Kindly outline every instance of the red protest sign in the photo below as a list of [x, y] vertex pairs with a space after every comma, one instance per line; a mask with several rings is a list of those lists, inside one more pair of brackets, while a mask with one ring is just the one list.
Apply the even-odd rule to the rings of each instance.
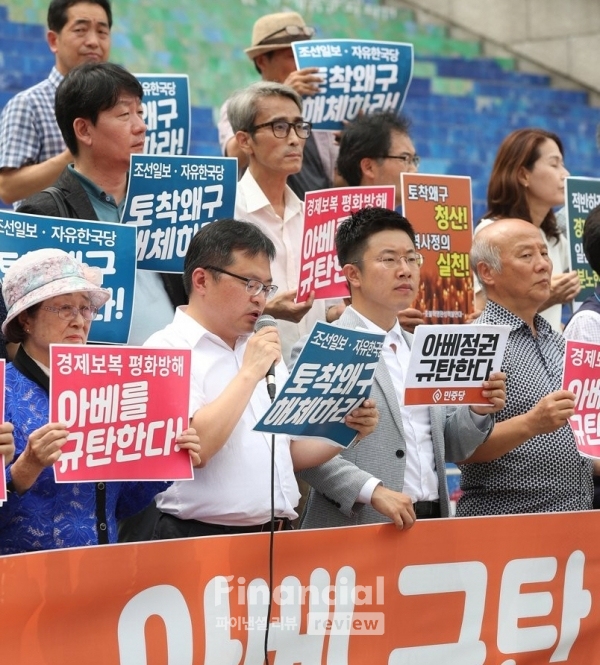
[[297, 302], [305, 302], [314, 290], [316, 299], [341, 298], [350, 296], [347, 285], [338, 262], [335, 247], [335, 233], [339, 224], [349, 217], [352, 213], [365, 207], [381, 207], [394, 209], [395, 186], [379, 186], [375, 187], [352, 187], [336, 188], [307, 192], [305, 196], [305, 218]]
[[59, 461], [54, 466], [56, 482], [92, 482], [118, 480], [179, 480], [192, 478], [193, 472], [188, 452], [176, 448], [175, 438], [188, 426], [188, 413], [191, 355], [190, 350], [159, 349], [132, 347], [82, 347], [70, 345], [51, 345], [50, 421], [66, 423], [70, 434]]
[[568, 420], [574, 433], [579, 452], [583, 455], [593, 458], [600, 458], [600, 345], [592, 343], [566, 340], [566, 349], [562, 388], [574, 393], [576, 397], [575, 414]]
[[417, 250], [425, 257], [420, 273], [421, 284], [414, 306], [424, 313], [427, 323], [462, 323], [467, 315], [474, 311], [473, 277], [470, 269], [469, 256], [473, 236], [471, 182], [470, 177], [430, 175], [414, 173], [401, 173], [403, 212], [415, 229]]

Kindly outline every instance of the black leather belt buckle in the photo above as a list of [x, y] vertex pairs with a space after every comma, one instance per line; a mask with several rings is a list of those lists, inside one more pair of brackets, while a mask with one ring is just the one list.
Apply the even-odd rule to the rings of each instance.
[[416, 501], [413, 505], [416, 516], [418, 519], [435, 518], [441, 517], [440, 505], [439, 501]]

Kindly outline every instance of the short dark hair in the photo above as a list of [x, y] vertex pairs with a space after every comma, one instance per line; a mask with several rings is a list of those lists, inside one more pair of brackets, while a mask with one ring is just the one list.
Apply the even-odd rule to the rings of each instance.
[[600, 206], [596, 206], [587, 216], [584, 227], [582, 240], [584, 253], [591, 267], [596, 274], [600, 276]]
[[59, 34], [66, 24], [68, 19], [67, 15], [68, 9], [72, 6], [83, 3], [92, 4], [96, 4], [103, 8], [107, 16], [109, 28], [111, 28], [113, 20], [111, 6], [109, 0], [52, 0], [49, 6], [47, 16], [47, 23], [48, 29]]
[[[266, 255], [270, 261], [274, 260], [276, 251], [273, 243], [258, 226], [249, 222], [226, 218], [215, 221], [204, 226], [192, 239], [184, 260], [183, 282], [186, 293], [189, 297], [192, 291], [192, 276], [195, 270], [209, 265], [219, 268], [224, 268], [233, 263], [234, 259], [232, 255], [234, 251], [241, 251], [249, 257], [254, 257], [260, 254]], [[213, 278], [217, 281], [220, 277], [219, 273], [214, 273]]]
[[55, 106], [56, 119], [67, 147], [73, 155], [78, 155], [78, 146], [73, 125], [76, 118], [89, 119], [95, 125], [100, 113], [113, 108], [118, 102], [120, 94], [127, 93], [142, 100], [143, 89], [140, 83], [133, 75], [120, 65], [106, 62], [89, 62], [77, 66], [70, 71], [59, 85], [56, 93]]
[[[257, 57], [253, 59], [253, 62], [255, 69], [260, 76], [262, 76], [262, 71], [260, 67], [258, 66], [257, 61], [258, 55]], [[270, 62], [273, 58], [276, 50], [272, 50], [264, 53], [261, 55], [265, 55]], [[291, 49], [291, 45], [290, 43], [290, 47]]]
[[366, 207], [352, 214], [348, 219], [341, 223], [337, 230], [335, 240], [339, 264], [342, 267], [347, 264], [360, 261], [363, 257], [369, 238], [376, 233], [386, 230], [397, 230], [405, 232], [415, 245], [415, 234], [412, 226], [408, 220], [396, 211], [378, 207]]
[[365, 158], [380, 159], [389, 154], [393, 131], [409, 137], [410, 122], [406, 117], [389, 112], [380, 112], [375, 114], [360, 116], [343, 131], [342, 135], [337, 163], [338, 172], [350, 186], [360, 186], [362, 178], [361, 160]]

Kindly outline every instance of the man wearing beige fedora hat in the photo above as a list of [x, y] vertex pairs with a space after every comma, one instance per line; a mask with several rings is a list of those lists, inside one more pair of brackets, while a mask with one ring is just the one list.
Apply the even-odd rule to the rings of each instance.
[[[291, 46], [292, 42], [311, 39], [315, 32], [314, 28], [307, 26], [301, 15], [295, 12], [280, 12], [260, 17], [253, 26], [251, 46], [244, 51], [253, 62], [262, 80], [285, 84], [293, 88], [300, 96], [314, 95], [321, 80], [316, 68], [297, 69]], [[288, 178], [288, 185], [302, 200], [306, 191], [326, 188], [332, 186], [338, 149], [333, 132], [317, 132], [311, 134], [305, 143], [302, 170]], [[219, 124], [219, 141], [224, 154], [238, 158], [238, 168], [240, 176], [248, 165], [248, 158], [237, 142], [228, 117], [227, 102], [222, 106]]]

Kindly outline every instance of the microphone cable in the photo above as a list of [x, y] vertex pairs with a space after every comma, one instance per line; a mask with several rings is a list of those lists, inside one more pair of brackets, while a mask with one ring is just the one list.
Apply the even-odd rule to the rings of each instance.
[[[265, 665], [270, 665], [268, 653], [268, 642], [270, 630], [270, 622], [272, 613], [273, 595], [274, 569], [274, 549], [275, 515], [274, 478], [275, 472], [275, 434], [273, 433], [271, 437], [270, 478], [270, 519], [269, 542], [269, 563], [268, 586], [268, 602], [265, 631], [264, 646], [264, 661]], [[267, 388], [271, 404], [275, 401], [274, 364], [267, 374]], [[275, 319], [269, 315], [262, 314], [257, 321], [255, 327], [255, 332], [266, 326], [272, 326], [277, 327], [277, 323]]]
[[[269, 565], [268, 588], [268, 603], [265, 632], [264, 647], [265, 665], [269, 665], [268, 646], [269, 630], [272, 611], [273, 595], [274, 567], [274, 538], [275, 528], [274, 485], [275, 457], [275, 434], [273, 433], [271, 439], [271, 455], [270, 478], [270, 507], [271, 511], [270, 520], [269, 549]], [[271, 404], [275, 398], [271, 397]]]

